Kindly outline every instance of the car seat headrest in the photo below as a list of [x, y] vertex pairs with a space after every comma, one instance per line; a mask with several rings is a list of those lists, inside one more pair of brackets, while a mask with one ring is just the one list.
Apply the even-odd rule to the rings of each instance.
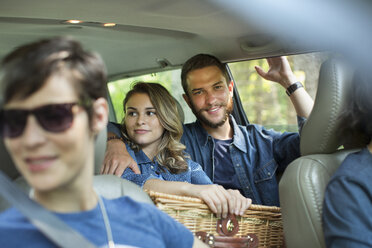
[[0, 156], [1, 160], [0, 165], [0, 170], [5, 173], [8, 177], [14, 180], [20, 176], [20, 174], [14, 165], [12, 160], [9, 154], [6, 149], [2, 138], [0, 138]]
[[96, 175], [100, 174], [101, 167], [104, 159], [106, 149], [107, 139], [107, 130], [105, 127], [104, 129], [100, 131], [100, 132], [97, 136], [95, 142], [95, 155], [94, 174]]
[[176, 103], [177, 108], [179, 116], [179, 118], [182, 124], [183, 122], [184, 124], [185, 119], [185, 115], [182, 107], [178, 100], [175, 98], [173, 98]]
[[341, 140], [337, 132], [341, 124], [338, 117], [348, 102], [353, 81], [353, 68], [347, 63], [339, 59], [331, 58], [323, 63], [320, 70], [318, 86], [317, 92], [313, 109], [307, 121], [302, 129], [301, 136], [300, 148], [302, 156], [312, 154], [334, 153], [341, 145]]

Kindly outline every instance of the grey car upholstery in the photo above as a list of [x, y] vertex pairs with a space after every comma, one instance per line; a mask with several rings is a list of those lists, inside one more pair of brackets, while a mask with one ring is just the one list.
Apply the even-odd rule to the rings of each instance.
[[[105, 128], [97, 137], [95, 145], [95, 166], [94, 187], [98, 194], [110, 199], [124, 196], [129, 196], [137, 201], [153, 204], [149, 196], [139, 187], [135, 184], [129, 181], [113, 175], [99, 175], [100, 168], [105, 155], [107, 131]], [[0, 169], [14, 181], [23, 191], [29, 194], [30, 188], [26, 181], [20, 175], [13, 163], [7, 151], [6, 150], [2, 139], [0, 139], [0, 154], [1, 158], [0, 165]], [[0, 212], [10, 207], [7, 201], [0, 197]]]
[[185, 115], [182, 107], [178, 100], [175, 97], [174, 100], [175, 100], [178, 113], [180, 121], [182, 122], [180, 123], [184, 123], [185, 121]]
[[0, 170], [4, 172], [7, 176], [14, 180], [15, 179], [18, 177], [19, 177], [19, 173], [13, 164], [12, 160], [6, 149], [4, 144], [3, 139], [0, 138]]
[[337, 134], [340, 124], [338, 116], [345, 106], [351, 89], [353, 73], [350, 67], [345, 63], [336, 59], [330, 59], [322, 64], [319, 77], [319, 81], [317, 93], [313, 110], [302, 130], [300, 147], [302, 156], [290, 164], [286, 170], [279, 184], [280, 202], [282, 211], [283, 221], [286, 243], [287, 247], [325, 247], [322, 225], [322, 208], [325, 189], [328, 182], [343, 160], [349, 153], [356, 150], [340, 149], [340, 138]]

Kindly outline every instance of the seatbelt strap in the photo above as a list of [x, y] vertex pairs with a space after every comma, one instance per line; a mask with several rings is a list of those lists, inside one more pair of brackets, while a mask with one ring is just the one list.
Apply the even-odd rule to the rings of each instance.
[[48, 238], [58, 246], [60, 247], [93, 248], [98, 248], [96, 246], [85, 238], [79, 233], [65, 223], [53, 214], [36, 202], [32, 200], [22, 191], [0, 170], [0, 195], [16, 208]]

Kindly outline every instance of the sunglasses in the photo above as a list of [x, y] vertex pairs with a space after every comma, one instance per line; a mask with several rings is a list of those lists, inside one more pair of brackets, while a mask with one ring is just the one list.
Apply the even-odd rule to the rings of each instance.
[[78, 105], [78, 103], [66, 103], [64, 104], [53, 104], [45, 105], [38, 107], [34, 109], [4, 109], [0, 111], [0, 129], [2, 137], [11, 138], [15, 138], [21, 135], [23, 132], [27, 123], [28, 115], [32, 114], [35, 116], [38, 122], [43, 129], [49, 132], [56, 133], [62, 132], [68, 129], [72, 126], [74, 114], [72, 110], [73, 106]]

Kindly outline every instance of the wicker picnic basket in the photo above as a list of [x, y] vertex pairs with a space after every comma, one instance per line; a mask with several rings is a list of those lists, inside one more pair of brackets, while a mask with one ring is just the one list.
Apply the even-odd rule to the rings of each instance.
[[234, 237], [245, 237], [249, 234], [254, 234], [258, 240], [258, 247], [285, 247], [284, 242], [283, 229], [280, 208], [276, 207], [257, 205], [251, 205], [250, 207], [243, 216], [233, 216], [237, 222], [228, 221], [223, 225], [227, 227], [227, 232], [222, 233], [221, 232], [221, 220], [218, 220], [215, 215], [211, 212], [206, 204], [201, 200], [197, 198], [186, 197], [149, 191], [148, 193], [155, 204], [159, 209], [165, 212], [183, 224], [195, 234], [203, 232], [216, 236], [233, 236], [228, 233], [234, 225], [238, 225], [233, 234]]

